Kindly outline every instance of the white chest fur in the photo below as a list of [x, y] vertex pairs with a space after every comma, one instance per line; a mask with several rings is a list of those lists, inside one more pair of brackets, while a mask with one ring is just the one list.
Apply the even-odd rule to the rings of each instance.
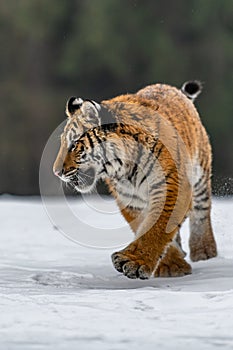
[[133, 185], [130, 181], [126, 179], [122, 179], [116, 183], [116, 189], [118, 194], [118, 198], [122, 204], [126, 207], [130, 206], [131, 207], [137, 209], [144, 210], [148, 203], [148, 193], [144, 187], [145, 186], [138, 187]]

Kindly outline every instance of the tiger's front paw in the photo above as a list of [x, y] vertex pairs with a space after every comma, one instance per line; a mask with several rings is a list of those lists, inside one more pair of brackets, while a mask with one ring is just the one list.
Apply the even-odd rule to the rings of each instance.
[[124, 251], [122, 252], [116, 252], [112, 254], [112, 260], [113, 264], [117, 271], [118, 271], [122, 273], [127, 277], [133, 279], [148, 279], [151, 275], [153, 270], [153, 266], [149, 266], [151, 265], [150, 263], [146, 263], [143, 258], [137, 256]]

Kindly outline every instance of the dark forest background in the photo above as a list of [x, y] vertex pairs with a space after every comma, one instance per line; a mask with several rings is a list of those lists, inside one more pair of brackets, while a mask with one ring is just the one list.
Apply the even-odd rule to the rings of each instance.
[[1, 106], [0, 127], [0, 145], [1, 159], [0, 192], [18, 194], [39, 194], [38, 178], [40, 158], [47, 140], [52, 132], [64, 118], [64, 107], [68, 96], [75, 95], [99, 101], [122, 93], [133, 92], [150, 83], [161, 82], [179, 86], [185, 81], [191, 79], [198, 79], [204, 82], [204, 90], [197, 102], [197, 106], [210, 136], [214, 157], [213, 172], [214, 192], [218, 194], [233, 193], [232, 179], [233, 169], [233, 103], [232, 99], [233, 83], [233, 1], [225, 0], [101, 0], [0, 0], [0, 102]]

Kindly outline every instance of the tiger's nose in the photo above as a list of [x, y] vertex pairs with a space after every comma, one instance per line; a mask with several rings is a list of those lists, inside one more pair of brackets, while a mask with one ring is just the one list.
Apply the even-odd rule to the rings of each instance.
[[55, 176], [61, 177], [60, 176], [62, 175], [63, 171], [62, 169], [58, 170], [54, 169], [53, 171]]

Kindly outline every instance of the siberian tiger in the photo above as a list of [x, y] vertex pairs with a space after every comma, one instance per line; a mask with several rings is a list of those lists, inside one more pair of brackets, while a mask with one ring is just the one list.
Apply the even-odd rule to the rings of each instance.
[[53, 169], [55, 174], [81, 192], [90, 192], [100, 178], [106, 182], [120, 209], [122, 214], [135, 234], [135, 240], [124, 249], [111, 255], [115, 269], [129, 278], [148, 279], [151, 275], [163, 277], [191, 274], [191, 266], [184, 259], [185, 255], [180, 244], [179, 229], [185, 218], [189, 215], [190, 223], [190, 257], [192, 261], [204, 260], [217, 256], [216, 242], [213, 235], [210, 216], [211, 204], [211, 149], [207, 134], [202, 124], [193, 102], [201, 91], [201, 85], [196, 80], [184, 84], [181, 89], [163, 84], [150, 85], [133, 94], [122, 95], [100, 103], [75, 97], [69, 99], [66, 106], [67, 123], [61, 136], [61, 146]]

